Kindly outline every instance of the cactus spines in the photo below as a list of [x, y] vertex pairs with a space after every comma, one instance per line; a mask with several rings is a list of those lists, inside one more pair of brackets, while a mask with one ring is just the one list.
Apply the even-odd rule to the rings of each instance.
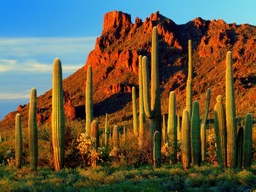
[[157, 131], [154, 132], [153, 141], [153, 162], [154, 168], [159, 168], [161, 163], [160, 164], [161, 152], [161, 142], [158, 141], [161, 140], [161, 137], [159, 132]]
[[38, 158], [38, 147], [37, 128], [37, 123], [36, 119], [37, 107], [37, 92], [35, 88], [32, 88], [30, 94], [29, 114], [28, 121], [29, 140], [29, 150], [30, 162], [30, 166], [32, 170], [37, 170]]
[[22, 127], [21, 114], [17, 113], [19, 114], [16, 114], [15, 121], [15, 164], [18, 169], [21, 168], [22, 158]]
[[93, 140], [95, 145], [95, 149], [97, 150], [99, 146], [99, 122], [97, 120], [93, 120], [91, 124], [90, 135], [91, 140]]
[[132, 88], [132, 101], [133, 117], [133, 128], [134, 134], [137, 138], [138, 134], [138, 117], [137, 113], [136, 98], [136, 90], [134, 86]]
[[110, 131], [108, 117], [108, 113], [106, 113], [105, 122], [105, 147], [107, 148], [109, 143], [109, 139]]
[[201, 152], [200, 135], [200, 119], [199, 108], [199, 104], [196, 100], [193, 105], [192, 115], [191, 120], [191, 156], [192, 163], [193, 165], [197, 165], [199, 166], [201, 162]]
[[113, 130], [112, 143], [114, 147], [118, 147], [119, 145], [119, 127], [116, 125], [114, 125]]
[[231, 51], [228, 51], [226, 57], [226, 116], [227, 136], [227, 166], [229, 167], [233, 167], [233, 169], [236, 165], [236, 135], [237, 131], [236, 122], [236, 109], [235, 102], [233, 73], [233, 68], [232, 55]]
[[245, 119], [244, 136], [243, 142], [244, 140], [243, 149], [243, 166], [245, 169], [251, 167], [252, 161], [252, 118], [251, 114], [247, 114]]
[[176, 119], [177, 121], [176, 114], [176, 96], [174, 91], [171, 91], [169, 95], [169, 109], [167, 133], [168, 135], [168, 144], [170, 151], [170, 163], [172, 164], [176, 164], [177, 162], [177, 124]]
[[143, 84], [142, 80], [143, 82], [142, 73], [142, 57], [140, 54], [139, 59], [139, 147], [141, 150], [144, 142], [144, 126], [145, 116], [144, 112], [143, 95]]
[[190, 166], [191, 153], [190, 146], [190, 123], [189, 114], [187, 109], [185, 109], [184, 111], [183, 109], [182, 122], [181, 137], [182, 137], [181, 141], [182, 149], [182, 161], [183, 167], [184, 169], [188, 169]]
[[[151, 96], [150, 98], [149, 91], [149, 84], [148, 65], [147, 58], [145, 55], [142, 59], [143, 77], [143, 94], [144, 108], [146, 116], [150, 119], [150, 141], [152, 147], [153, 135], [155, 131], [159, 131], [160, 136], [161, 134], [161, 116], [160, 95], [160, 85], [159, 81], [158, 50], [158, 37], [157, 28], [153, 26], [152, 43], [152, 52], [151, 54], [152, 58], [151, 67]], [[160, 141], [158, 142], [161, 142], [161, 138]]]
[[89, 133], [90, 133], [91, 121], [92, 123], [93, 117], [93, 98], [92, 81], [92, 68], [90, 64], [87, 69], [87, 73], [86, 88], [86, 102], [85, 100], [86, 108], [86, 132]]
[[216, 101], [217, 99], [217, 102], [214, 107], [214, 123], [216, 139], [217, 147], [217, 152], [218, 162], [220, 167], [226, 167], [226, 147], [227, 135], [226, 124], [226, 120], [225, 111], [223, 103], [223, 97], [220, 95], [218, 95]]
[[52, 89], [52, 136], [53, 154], [53, 158], [55, 171], [58, 171], [63, 168], [64, 164], [64, 147], [65, 125], [64, 107], [63, 102], [63, 92], [62, 75], [62, 71], [61, 62], [59, 58], [54, 59], [53, 68]]
[[190, 118], [192, 114], [192, 87], [193, 87], [192, 83], [193, 69], [192, 52], [192, 42], [190, 39], [188, 42], [188, 75], [186, 85], [186, 109], [188, 110], [189, 114]]

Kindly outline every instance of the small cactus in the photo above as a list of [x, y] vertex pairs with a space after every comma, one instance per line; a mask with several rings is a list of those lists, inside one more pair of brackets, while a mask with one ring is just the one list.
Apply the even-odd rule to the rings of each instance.
[[106, 112], [105, 123], [105, 146], [107, 149], [109, 142], [110, 129], [109, 126], [108, 115]]
[[243, 142], [244, 140], [243, 149], [243, 166], [246, 170], [246, 168], [250, 168], [252, 163], [252, 118], [251, 114], [247, 114], [245, 119], [244, 136]]
[[16, 114], [15, 121], [15, 164], [18, 169], [21, 168], [22, 160], [22, 127], [21, 114], [17, 113], [19, 114]]
[[114, 125], [113, 130], [112, 142], [113, 146], [118, 148], [119, 144], [119, 127], [116, 125]]
[[97, 120], [93, 120], [91, 124], [90, 135], [91, 140], [94, 141], [96, 151], [98, 149], [99, 145], [99, 122]]
[[132, 101], [133, 117], [133, 128], [134, 134], [137, 138], [138, 136], [138, 117], [137, 113], [136, 98], [136, 90], [134, 86], [132, 88]]
[[201, 124], [200, 130], [201, 146], [201, 157], [202, 161], [204, 161], [207, 159], [205, 158], [206, 152], [206, 128], [205, 124]]

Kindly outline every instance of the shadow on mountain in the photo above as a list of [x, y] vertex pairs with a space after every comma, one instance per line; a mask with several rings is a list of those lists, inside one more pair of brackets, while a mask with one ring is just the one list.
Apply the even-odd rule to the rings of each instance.
[[[110, 114], [118, 111], [122, 109], [126, 106], [127, 103], [131, 101], [131, 93], [118, 93], [111, 96], [103, 101], [93, 105], [94, 115], [96, 117], [104, 115], [107, 113]], [[83, 105], [81, 105], [76, 107], [76, 114], [77, 118], [84, 119], [85, 117], [85, 106]]]

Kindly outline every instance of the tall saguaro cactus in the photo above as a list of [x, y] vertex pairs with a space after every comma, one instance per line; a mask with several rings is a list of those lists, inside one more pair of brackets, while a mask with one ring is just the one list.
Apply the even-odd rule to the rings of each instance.
[[191, 120], [191, 149], [192, 159], [191, 159], [193, 164], [199, 166], [201, 162], [201, 152], [200, 135], [200, 119], [199, 108], [199, 104], [196, 100], [193, 105], [192, 115]]
[[85, 100], [86, 106], [86, 132], [89, 133], [90, 133], [91, 121], [92, 123], [93, 117], [93, 98], [92, 81], [92, 68], [90, 64], [87, 69], [87, 73], [86, 88], [86, 102]]
[[37, 92], [35, 88], [32, 88], [30, 94], [29, 114], [28, 121], [29, 140], [29, 148], [30, 162], [30, 166], [32, 170], [37, 170], [38, 158], [38, 147], [37, 128], [37, 123], [36, 119], [37, 107]]
[[192, 42], [190, 39], [188, 42], [188, 75], [186, 85], [186, 108], [188, 111], [190, 118], [192, 114], [192, 89], [193, 85], [192, 83], [193, 69], [192, 52]]
[[168, 144], [170, 151], [170, 163], [172, 164], [176, 164], [177, 162], [177, 130], [176, 105], [176, 96], [174, 91], [171, 91], [169, 95], [169, 106], [168, 123], [167, 131], [168, 139]]
[[136, 98], [136, 90], [134, 86], [132, 88], [132, 101], [133, 117], [133, 128], [134, 134], [137, 138], [138, 134], [138, 117], [137, 113]]
[[52, 87], [52, 135], [53, 155], [54, 165], [55, 171], [58, 171], [63, 168], [64, 164], [64, 147], [65, 125], [64, 107], [63, 102], [63, 92], [62, 75], [62, 71], [61, 62], [59, 58], [55, 58], [53, 65]]
[[226, 167], [226, 160], [227, 156], [226, 145], [227, 138], [226, 121], [225, 109], [223, 103], [223, 99], [221, 95], [218, 95], [216, 101], [217, 99], [217, 102], [214, 107], [214, 123], [216, 139], [217, 147], [217, 155], [218, 159], [219, 167]]
[[144, 126], [145, 116], [144, 112], [143, 95], [143, 85], [142, 68], [142, 57], [140, 54], [139, 59], [139, 143], [138, 141], [139, 145], [140, 150], [141, 149], [143, 148], [144, 138]]
[[[144, 108], [146, 116], [150, 119], [150, 138], [151, 148], [153, 145], [153, 135], [155, 131], [159, 131], [160, 137], [161, 138], [161, 115], [160, 96], [160, 89], [159, 76], [158, 55], [158, 37], [157, 28], [153, 26], [152, 43], [151, 64], [151, 99], [150, 101], [149, 86], [149, 80], [148, 63], [147, 58], [145, 55], [142, 59], [143, 83], [143, 94]], [[160, 143], [161, 145], [161, 139], [160, 139]]]
[[182, 161], [183, 167], [184, 169], [188, 169], [190, 166], [191, 158], [190, 141], [190, 123], [189, 114], [187, 109], [185, 109], [184, 111], [183, 109], [182, 122], [181, 137], [182, 137], [181, 141], [182, 145]]
[[234, 87], [233, 72], [233, 68], [232, 55], [231, 51], [228, 51], [226, 57], [226, 115], [227, 135], [227, 166], [229, 167], [233, 167], [233, 169], [236, 165], [236, 134], [237, 130], [236, 123], [236, 113], [235, 98]]
[[15, 164], [17, 168], [21, 168], [22, 158], [22, 127], [21, 114], [17, 113], [19, 114], [16, 114], [15, 121]]

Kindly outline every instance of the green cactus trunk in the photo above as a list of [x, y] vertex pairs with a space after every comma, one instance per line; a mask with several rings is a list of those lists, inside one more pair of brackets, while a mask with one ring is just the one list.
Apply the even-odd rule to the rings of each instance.
[[186, 109], [188, 110], [189, 114], [190, 118], [192, 114], [192, 89], [193, 85], [192, 83], [193, 69], [192, 52], [192, 42], [190, 39], [188, 42], [188, 75], [186, 85]]
[[143, 85], [142, 68], [142, 57], [140, 54], [139, 59], [139, 149], [142, 150], [144, 142], [144, 128], [145, 116], [144, 112], [143, 95]]
[[52, 136], [53, 154], [53, 158], [55, 171], [57, 171], [61, 170], [64, 166], [64, 147], [65, 137], [64, 139], [65, 133], [65, 117], [64, 113], [63, 96], [62, 72], [61, 62], [57, 57], [54, 61], [53, 66], [52, 90]]
[[199, 104], [196, 100], [193, 105], [193, 108], [191, 120], [191, 151], [192, 157], [191, 155], [192, 164], [200, 166], [201, 162], [201, 152], [200, 135], [200, 117], [199, 108]]
[[190, 123], [189, 114], [187, 109], [186, 108], [183, 112], [182, 119], [182, 125], [181, 134], [182, 138], [181, 142], [182, 148], [182, 161], [183, 167], [184, 169], [188, 169], [190, 166], [191, 158], [190, 141]]
[[105, 123], [105, 147], [107, 148], [109, 144], [109, 139], [110, 131], [108, 118], [108, 114], [106, 112]]
[[236, 109], [235, 102], [233, 73], [233, 69], [232, 56], [231, 51], [228, 51], [226, 57], [226, 115], [227, 135], [227, 166], [235, 168], [236, 164], [236, 135], [237, 131], [236, 122]]
[[154, 132], [153, 141], [153, 162], [154, 168], [159, 168], [161, 165], [160, 159], [161, 157], [161, 142], [158, 141], [161, 140], [161, 137], [159, 132], [157, 131]]
[[227, 159], [226, 161], [227, 156], [226, 147], [227, 137], [226, 122], [225, 109], [223, 103], [223, 99], [221, 95], [218, 95], [216, 101], [217, 99], [217, 102], [214, 107], [214, 123], [216, 139], [217, 149], [217, 155], [219, 166], [220, 167], [226, 167], [227, 163]]
[[205, 154], [206, 156], [206, 128], [205, 124], [203, 124], [200, 126], [200, 130], [201, 146], [201, 160], [204, 162], [206, 159]]
[[137, 113], [136, 98], [136, 90], [134, 86], [132, 88], [132, 100], [133, 116], [133, 128], [134, 134], [137, 138], [138, 136], [138, 117]]
[[252, 161], [252, 123], [252, 118], [251, 114], [247, 114], [246, 116], [245, 123], [244, 133], [244, 137], [243, 142], [244, 140], [243, 149], [243, 167], [246, 169], [251, 167]]
[[20, 169], [21, 168], [22, 160], [22, 125], [21, 114], [17, 113], [19, 114], [16, 114], [15, 121], [15, 162], [16, 168]]
[[91, 123], [93, 119], [93, 98], [92, 81], [92, 68], [90, 64], [87, 69], [87, 73], [86, 88], [86, 102], [85, 100], [86, 106], [86, 132], [89, 133], [90, 133]]
[[158, 55], [158, 37], [157, 28], [153, 26], [152, 43], [151, 64], [151, 99], [150, 101], [149, 88], [149, 84], [148, 65], [147, 58], [145, 55], [142, 60], [143, 76], [143, 92], [144, 110], [146, 115], [150, 120], [150, 144], [152, 150], [153, 144], [153, 135], [155, 131], [158, 131], [160, 135], [159, 145], [161, 145], [161, 115], [160, 94], [160, 89], [159, 76]]
[[240, 169], [242, 168], [243, 160], [243, 146], [244, 140], [243, 142], [244, 136], [244, 131], [243, 127], [240, 127], [238, 130], [236, 143], [237, 147], [236, 146], [237, 150], [236, 152], [237, 152], [236, 156], [237, 160], [236, 159], [237, 163], [237, 168]]
[[37, 119], [36, 121], [37, 113], [37, 92], [35, 88], [32, 88], [31, 91], [30, 96], [29, 113], [28, 122], [29, 140], [29, 150], [30, 162], [30, 166], [31, 170], [37, 170], [38, 160], [38, 147], [37, 128]]
[[93, 120], [91, 124], [90, 135], [91, 140], [93, 141], [95, 145], [95, 149], [97, 150], [99, 146], [99, 122], [97, 120]]
[[168, 143], [170, 155], [170, 163], [172, 164], [176, 164], [177, 162], [177, 124], [176, 119], [177, 121], [176, 114], [176, 97], [175, 92], [171, 91], [169, 95], [169, 106], [168, 123], [167, 131], [168, 137]]
[[206, 128], [206, 126], [208, 115], [210, 103], [210, 97], [211, 91], [209, 87], [207, 90], [206, 97], [206, 99], [204, 109], [204, 113], [202, 118], [201, 125], [204, 124], [205, 126]]
[[113, 128], [113, 130], [112, 143], [114, 147], [119, 147], [119, 128], [116, 124]]

